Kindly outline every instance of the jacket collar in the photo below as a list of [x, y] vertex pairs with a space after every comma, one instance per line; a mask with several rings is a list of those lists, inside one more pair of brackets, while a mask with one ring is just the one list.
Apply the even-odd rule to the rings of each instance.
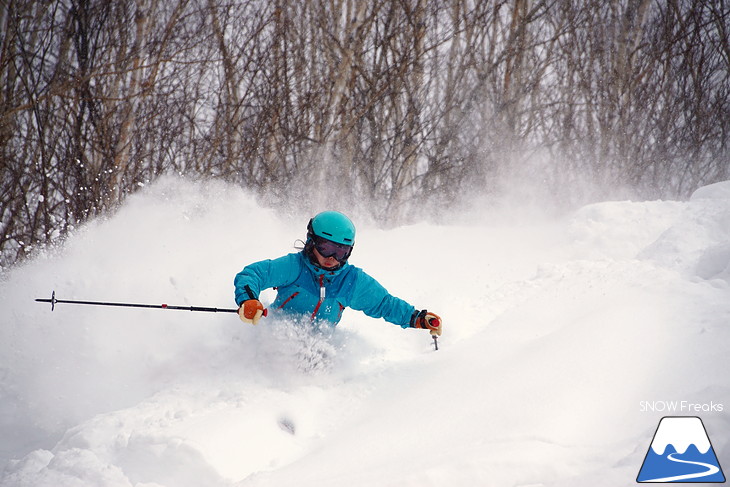
[[304, 263], [316, 277], [323, 275], [327, 278], [332, 278], [338, 275], [350, 265], [349, 262], [347, 262], [339, 268], [335, 270], [330, 270], [324, 269], [312, 263], [309, 258], [305, 254], [303, 250], [300, 254], [301, 258]]

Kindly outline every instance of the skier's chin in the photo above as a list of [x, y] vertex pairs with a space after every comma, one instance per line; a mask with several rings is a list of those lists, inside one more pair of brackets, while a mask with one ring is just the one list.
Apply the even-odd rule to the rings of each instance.
[[329, 259], [324, 260], [324, 262], [320, 262], [320, 266], [325, 269], [328, 270], [333, 270], [340, 266], [340, 264], [336, 259], [332, 259], [328, 258]]

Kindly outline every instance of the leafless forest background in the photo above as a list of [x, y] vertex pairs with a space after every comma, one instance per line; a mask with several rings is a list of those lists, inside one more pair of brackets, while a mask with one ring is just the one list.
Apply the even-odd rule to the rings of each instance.
[[468, 195], [498, 195], [506, 178], [530, 180], [568, 205], [610, 196], [620, 187], [645, 198], [682, 198], [700, 185], [730, 178], [728, 147], [730, 124], [730, 4], [725, 0], [71, 0], [44, 1], [0, 0], [0, 269], [16, 262], [33, 250], [58, 240], [81, 222], [114, 209], [130, 193], [167, 173], [232, 181], [259, 194], [269, 204], [290, 205], [305, 198], [337, 198], [369, 210], [375, 219], [406, 220], [420, 207], [446, 208]]

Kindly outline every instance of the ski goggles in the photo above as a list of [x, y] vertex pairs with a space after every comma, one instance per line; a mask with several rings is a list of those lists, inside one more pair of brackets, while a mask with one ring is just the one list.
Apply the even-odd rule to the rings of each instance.
[[341, 262], [348, 258], [352, 250], [352, 246], [341, 244], [328, 240], [320, 238], [316, 238], [315, 241], [315, 248], [320, 255], [325, 258], [333, 257], [337, 260]]

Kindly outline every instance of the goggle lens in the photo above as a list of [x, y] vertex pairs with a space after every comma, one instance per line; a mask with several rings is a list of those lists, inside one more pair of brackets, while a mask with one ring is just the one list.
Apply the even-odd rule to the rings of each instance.
[[317, 239], [315, 243], [315, 248], [322, 257], [326, 258], [333, 257], [341, 262], [346, 259], [351, 251], [352, 247], [347, 245], [341, 244], [323, 239]]

